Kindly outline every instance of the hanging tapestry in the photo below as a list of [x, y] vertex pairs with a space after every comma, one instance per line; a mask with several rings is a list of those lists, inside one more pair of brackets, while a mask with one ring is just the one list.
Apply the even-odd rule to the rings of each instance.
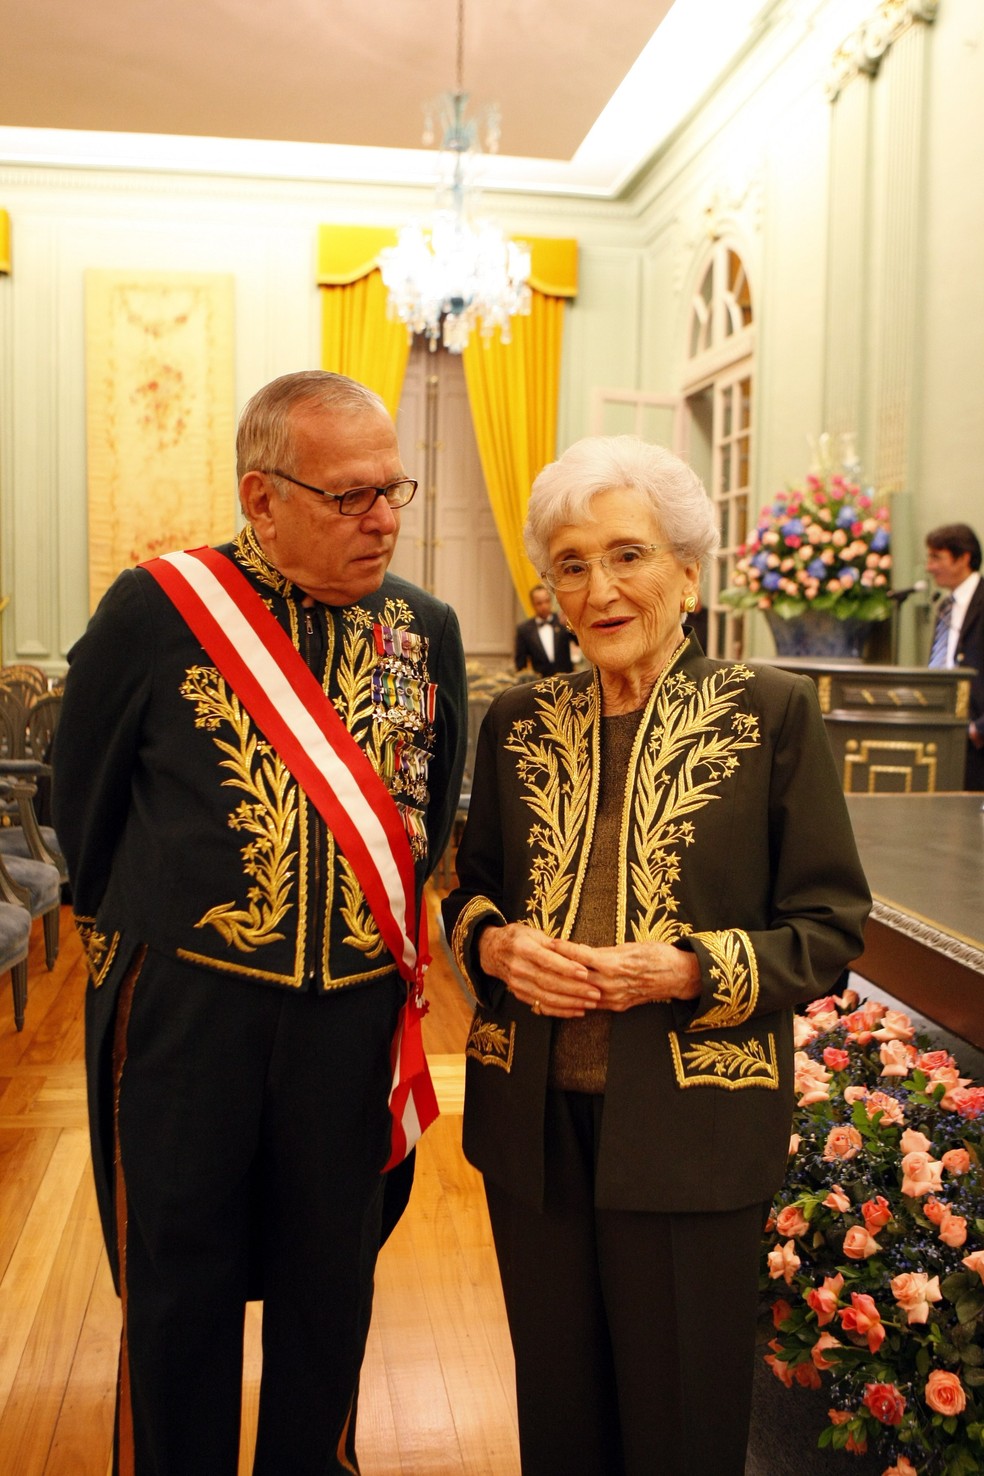
[[86, 273], [86, 346], [89, 587], [91, 608], [120, 571], [161, 553], [228, 540], [235, 532], [237, 504], [234, 441], [233, 277], [219, 274], [93, 270]]

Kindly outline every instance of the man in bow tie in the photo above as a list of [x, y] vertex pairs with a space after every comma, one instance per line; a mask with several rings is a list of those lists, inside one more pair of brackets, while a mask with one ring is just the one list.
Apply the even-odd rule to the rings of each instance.
[[935, 528], [926, 537], [926, 569], [941, 591], [929, 660], [930, 667], [966, 667], [971, 675], [971, 683], [964, 787], [969, 790], [984, 790], [984, 588], [980, 573], [982, 553], [979, 538], [967, 524], [956, 523]]
[[573, 671], [575, 648], [570, 634], [553, 610], [550, 592], [544, 585], [538, 585], [529, 592], [535, 615], [516, 627], [515, 666], [518, 673], [530, 665], [541, 678]]

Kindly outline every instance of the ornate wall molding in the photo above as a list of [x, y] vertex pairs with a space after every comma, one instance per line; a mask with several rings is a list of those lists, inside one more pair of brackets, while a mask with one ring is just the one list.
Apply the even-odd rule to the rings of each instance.
[[843, 41], [832, 59], [825, 89], [829, 102], [834, 102], [848, 83], [859, 74], [876, 75], [886, 54], [896, 40], [916, 22], [931, 23], [935, 20], [940, 0], [881, 0], [874, 13]]

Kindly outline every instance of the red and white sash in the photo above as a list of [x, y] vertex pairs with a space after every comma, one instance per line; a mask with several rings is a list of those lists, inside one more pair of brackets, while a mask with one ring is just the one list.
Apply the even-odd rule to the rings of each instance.
[[402, 1160], [439, 1112], [421, 1040], [421, 1019], [427, 1007], [423, 999], [423, 974], [427, 964], [426, 909], [422, 906], [418, 927], [413, 860], [404, 826], [390, 794], [288, 636], [237, 567], [218, 551], [207, 547], [164, 555], [141, 565], [161, 586], [266, 738], [325, 821], [359, 881], [380, 933], [409, 989], [392, 1047], [392, 1083], [389, 1101], [393, 1124], [389, 1170]]

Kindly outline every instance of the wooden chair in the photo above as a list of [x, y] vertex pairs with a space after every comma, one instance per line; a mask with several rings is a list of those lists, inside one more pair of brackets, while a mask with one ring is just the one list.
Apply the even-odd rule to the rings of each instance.
[[27, 997], [27, 962], [32, 918], [26, 908], [19, 904], [0, 901], [0, 973], [11, 971], [15, 1027], [19, 1031], [23, 1029]]
[[52, 858], [44, 859], [43, 852], [36, 848], [37, 825], [31, 804], [35, 786], [21, 781], [0, 780], [0, 798], [15, 804], [20, 811], [21, 831], [31, 853], [25, 857], [0, 848], [0, 900], [21, 905], [27, 908], [32, 918], [40, 917], [43, 923], [47, 969], [51, 971], [57, 958], [60, 944], [60, 916], [62, 875]]
[[38, 667], [28, 664], [13, 664], [0, 667], [0, 687], [16, 696], [25, 708], [31, 706], [35, 700], [48, 692], [48, 680], [46, 674]]

